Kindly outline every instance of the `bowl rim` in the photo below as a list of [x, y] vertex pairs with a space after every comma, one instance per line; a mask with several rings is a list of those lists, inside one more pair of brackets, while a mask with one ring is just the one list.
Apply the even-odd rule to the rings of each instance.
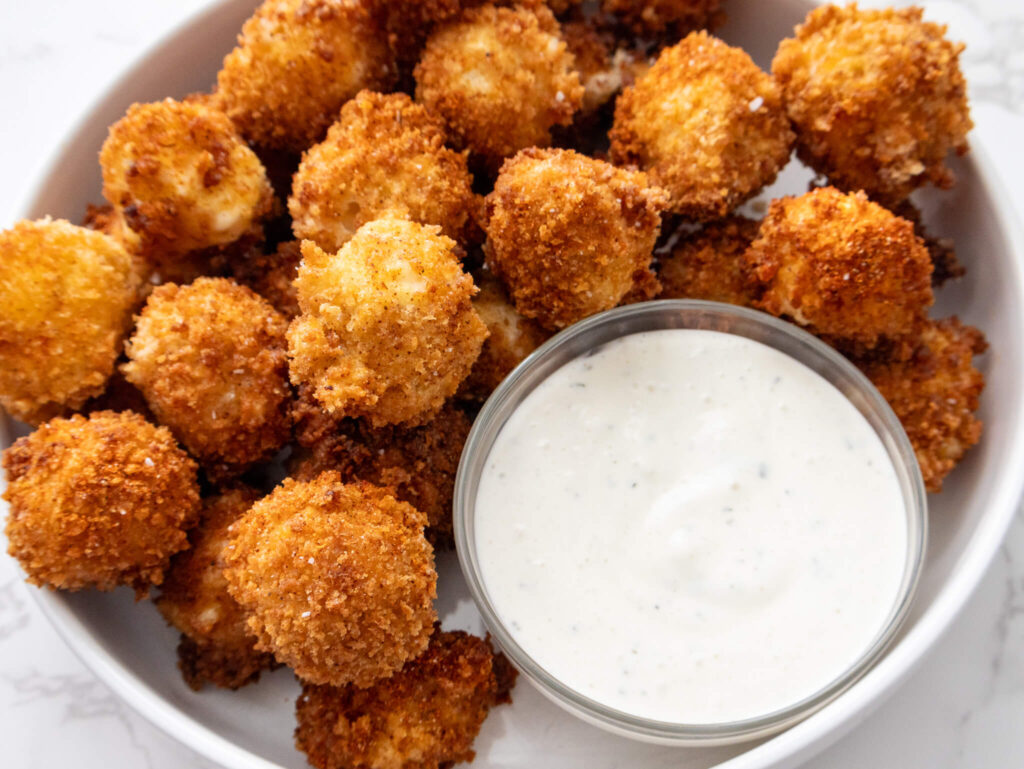
[[[991, 494], [990, 511], [974, 530], [953, 573], [913, 625], [862, 679], [823, 709], [767, 741], [716, 765], [712, 769], [783, 769], [805, 761], [848, 732], [893, 693], [898, 685], [911, 674], [954, 621], [978, 586], [1004, 538], [1015, 515], [1024, 489], [1024, 409], [1009, 430], [1013, 437], [1001, 463], [1004, 467]], [[155, 727], [206, 758], [230, 769], [285, 769], [281, 765], [261, 757], [208, 728], [162, 697], [120, 663], [86, 629], [61, 595], [41, 588], [27, 591], [70, 649], [102, 682]], [[123, 103], [120, 93], [148, 59], [165, 54], [178, 40], [216, 15], [233, 0], [215, 0], [187, 15], [124, 65], [120, 74], [90, 103], [25, 185], [26, 193], [13, 211], [20, 218], [29, 218], [71, 149], [70, 143], [114, 103]], [[993, 214], [1010, 256], [1008, 265], [1018, 296], [1024, 298], [1024, 233], [1006, 187], [986, 149], [976, 143], [962, 162], [974, 167], [976, 179], [993, 205]], [[1018, 311], [1015, 344], [1024, 360], [1024, 316]]]

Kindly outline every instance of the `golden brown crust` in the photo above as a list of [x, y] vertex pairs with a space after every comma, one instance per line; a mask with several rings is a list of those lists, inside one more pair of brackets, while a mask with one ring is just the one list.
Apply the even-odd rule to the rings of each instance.
[[901, 422], [915, 451], [927, 489], [931, 492], [940, 492], [943, 480], [968, 450], [980, 440], [983, 425], [975, 415], [985, 382], [984, 377], [973, 365], [972, 358], [987, 348], [982, 332], [953, 318], [925, 323], [912, 357], [906, 361], [872, 358], [855, 361], [887, 400]]
[[302, 314], [293, 321], [288, 331], [291, 382], [312, 385], [316, 399], [333, 416], [367, 417], [376, 426], [402, 423], [413, 425], [428, 421], [455, 391], [475, 362], [487, 332], [469, 301], [477, 290], [452, 251], [456, 243], [439, 233], [439, 228], [386, 217], [363, 226], [337, 254], [328, 254], [307, 240], [302, 243], [303, 260], [296, 282]]
[[912, 332], [934, 300], [930, 283], [932, 268], [928, 251], [914, 233], [913, 225], [867, 199], [863, 193], [845, 194], [827, 186], [798, 197], [789, 197], [773, 201], [755, 239], [745, 257], [758, 280], [767, 285], [759, 306], [774, 315], [787, 317], [819, 334], [869, 349], [885, 337], [895, 337]]
[[544, 6], [503, 8], [487, 5], [466, 10], [453, 21], [438, 26], [431, 34], [415, 72], [417, 100], [444, 120], [451, 140], [461, 148], [467, 148], [495, 170], [503, 159], [528, 146], [547, 146], [551, 141], [551, 128], [556, 125], [568, 125], [581, 103], [584, 91], [552, 13]]
[[873, 198], [892, 204], [904, 199], [913, 189], [929, 182], [945, 189], [954, 181], [943, 160], [952, 149], [962, 154], [967, 148], [966, 135], [972, 126], [967, 103], [965, 83], [957, 59], [965, 46], [945, 40], [946, 27], [923, 21], [921, 8], [859, 9], [853, 4], [843, 7], [829, 5], [811, 11], [803, 24], [796, 28], [794, 38], [782, 41], [771, 68], [783, 91], [789, 116], [797, 130], [800, 159], [828, 176], [831, 183], [844, 190], [866, 190]]
[[88, 418], [79, 415], [49, 421], [2, 453], [8, 484], [3, 496], [10, 504], [6, 530], [9, 553], [19, 561], [31, 584], [71, 590], [90, 588], [110, 590], [120, 585], [131, 585], [140, 593], [161, 582], [171, 556], [188, 546], [186, 530], [193, 525], [200, 509], [195, 464], [177, 445], [168, 429], [152, 425], [134, 413], [95, 412]]
[[301, 258], [300, 241], [290, 240], [279, 243], [274, 254], [253, 253], [231, 260], [231, 270], [235, 280], [247, 286], [268, 301], [281, 315], [290, 320], [299, 314], [297, 291], [294, 284]]
[[706, 226], [699, 231], [682, 239], [667, 257], [662, 258], [658, 275], [663, 287], [660, 299], [688, 298], [722, 302], [743, 306], [753, 306], [760, 294], [760, 287], [743, 255], [758, 234], [759, 223], [748, 218], [736, 216]]
[[255, 637], [248, 632], [245, 613], [228, 592], [223, 572], [224, 565], [223, 552], [229, 540], [229, 527], [259, 498], [254, 489], [237, 487], [204, 501], [199, 524], [189, 535], [191, 548], [176, 555], [165, 575], [156, 604], [164, 618], [183, 634], [178, 649], [179, 667], [187, 684], [197, 691], [207, 682], [220, 687], [235, 689], [258, 679], [261, 671], [274, 667], [273, 655], [255, 650]]
[[228, 54], [218, 75], [215, 103], [224, 110], [245, 138], [257, 145], [299, 153], [321, 139], [345, 102], [364, 88], [386, 90], [395, 78], [394, 65], [386, 37], [367, 0], [265, 0], [243, 26], [236, 48]]
[[632, 87], [625, 89], [616, 102], [614, 127], [611, 132], [611, 157], [616, 164], [633, 164], [648, 172], [652, 184], [665, 188], [670, 194], [669, 210], [689, 218], [705, 220], [723, 217], [772, 181], [789, 159], [793, 136], [781, 101], [781, 92], [770, 76], [761, 71], [746, 53], [702, 32], [695, 32], [661, 53], [653, 65]]
[[288, 203], [296, 238], [312, 240], [326, 251], [337, 251], [364, 224], [388, 214], [426, 224], [438, 224], [444, 234], [461, 243], [466, 240], [470, 209], [474, 195], [465, 153], [457, 153], [444, 146], [445, 137], [442, 123], [404, 94], [381, 94], [363, 91], [345, 105], [323, 141], [306, 151], [294, 179], [292, 195]]
[[681, 37], [689, 32], [713, 26], [718, 20], [721, 0], [603, 0], [602, 9], [617, 16], [638, 35], [657, 34]]
[[130, 361], [121, 367], [128, 381], [140, 389], [158, 420], [168, 426], [203, 466], [215, 483], [238, 474], [253, 464], [269, 459], [289, 438], [287, 361], [285, 334], [288, 322], [257, 294], [224, 278], [200, 278], [188, 286], [164, 285], [155, 289], [137, 320], [136, 330], [125, 350]]
[[425, 516], [407, 503], [397, 501], [390, 492], [367, 483], [342, 484], [338, 472], [326, 472], [308, 483], [287, 479], [268, 496], [257, 502], [232, 528], [232, 539], [224, 554], [230, 594], [249, 612], [248, 627], [258, 638], [257, 649], [271, 652], [306, 682], [367, 687], [398, 670], [425, 650], [436, 616], [432, 604], [437, 592], [432, 548], [423, 536]]
[[650, 267], [665, 197], [661, 190], [647, 186], [647, 179], [643, 173], [624, 170], [568, 150], [541, 150], [531, 147], [506, 162], [487, 201], [489, 215], [487, 248], [488, 264], [506, 286], [518, 312], [551, 330], [563, 328], [585, 317], [615, 306], [637, 285], [656, 286]]
[[495, 671], [497, 658], [487, 641], [460, 631], [443, 632], [437, 629], [425, 653], [391, 677], [368, 689], [305, 685], [296, 705], [296, 746], [307, 755], [310, 764], [318, 769], [433, 769], [473, 759], [472, 744], [491, 707], [507, 699], [507, 690], [502, 692]]
[[110, 376], [128, 330], [140, 280], [129, 254], [110, 238], [98, 232], [49, 218], [37, 221], [21, 221], [0, 234], [0, 403], [9, 414], [33, 425], [82, 406], [87, 399], [100, 393]]

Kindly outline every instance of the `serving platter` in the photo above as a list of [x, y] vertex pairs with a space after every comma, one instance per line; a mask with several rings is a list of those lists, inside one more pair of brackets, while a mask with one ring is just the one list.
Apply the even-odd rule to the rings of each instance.
[[[943, 494], [932, 497], [929, 554], [917, 600], [902, 638], [877, 667], [841, 698], [805, 722], [768, 741], [724, 748], [672, 749], [639, 744], [601, 732], [563, 713], [524, 682], [515, 690], [515, 705], [494, 710], [477, 741], [477, 767], [645, 766], [758, 768], [794, 766], [855, 725], [904, 678], [958, 612], [993, 556], [1015, 510], [1024, 477], [1024, 419], [1020, 395], [1024, 388], [1022, 240], [989, 161], [977, 150], [954, 165], [959, 181], [954, 190], [920, 196], [926, 222], [939, 234], [953, 237], [969, 275], [940, 291], [936, 315], [956, 314], [985, 331], [993, 347], [981, 364], [989, 381], [980, 412], [987, 425], [984, 439], [949, 480]], [[45, 612], [67, 641], [103, 681], [150, 720], [207, 757], [229, 767], [304, 767], [304, 757], [292, 748], [293, 704], [298, 688], [291, 674], [282, 670], [241, 691], [194, 693], [183, 684], [174, 663], [177, 638], [151, 606], [136, 606], [130, 592], [65, 594], [33, 590]], [[22, 214], [32, 218], [48, 214], [79, 220], [86, 203], [100, 200], [97, 154], [109, 124], [120, 118], [128, 104], [208, 89], [242, 22], [254, 8], [253, 0], [228, 0], [215, 4], [180, 27], [134, 65], [70, 134], [32, 191]], [[730, 1], [730, 21], [718, 34], [748, 51], [762, 67], [767, 67], [778, 42], [812, 5], [798, 0]], [[440, 585], [439, 612], [446, 626], [483, 632], [453, 553], [439, 558]], [[805, 190], [810, 174], [794, 162], [762, 199]], [[17, 431], [15, 424], [3, 423], [0, 440], [6, 447]]]

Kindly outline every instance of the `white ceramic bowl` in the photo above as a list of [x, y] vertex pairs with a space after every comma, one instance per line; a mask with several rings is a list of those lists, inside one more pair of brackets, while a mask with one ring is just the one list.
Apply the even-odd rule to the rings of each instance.
[[[954, 165], [959, 181], [952, 191], [921, 196], [925, 218], [937, 233], [953, 237], [969, 275], [940, 293], [937, 313], [956, 314], [985, 331], [993, 347], [982, 363], [989, 383], [981, 405], [986, 431], [982, 441], [948, 480], [946, 491], [932, 498], [928, 555], [914, 608], [900, 638], [878, 665], [846, 693], [807, 720], [768, 741], [740, 746], [678, 749], [644, 745], [605, 733], [562, 712], [525, 683], [515, 689], [515, 705], [494, 710], [476, 742], [476, 767], [652, 766], [745, 769], [794, 766], [853, 727], [911, 671], [962, 607], [994, 555], [1014, 513], [1024, 479], [1024, 274], [1024, 245], [1003, 191], [988, 160], [978, 150]], [[129, 592], [62, 594], [36, 590], [39, 603], [63, 637], [97, 675], [144, 716], [203, 755], [232, 769], [266, 769], [307, 765], [292, 746], [294, 679], [283, 669], [238, 692], [207, 691], [196, 695], [184, 685], [175, 666], [176, 637], [150, 605], [135, 605]], [[253, 10], [254, 0], [223, 0], [178, 28], [133, 67], [92, 110], [58, 150], [23, 208], [25, 218], [48, 214], [79, 220], [87, 203], [100, 201], [100, 176], [96, 158], [107, 129], [133, 101], [148, 101], [208, 89], [244, 18]], [[737, 1], [729, 3], [730, 21], [719, 34], [746, 49], [765, 68], [777, 45], [813, 4], [808, 0]], [[452, 553], [439, 559], [441, 593], [437, 609], [447, 626], [483, 630]], [[793, 163], [765, 197], [804, 191], [809, 174]], [[8, 445], [17, 426], [0, 423], [0, 443]]]

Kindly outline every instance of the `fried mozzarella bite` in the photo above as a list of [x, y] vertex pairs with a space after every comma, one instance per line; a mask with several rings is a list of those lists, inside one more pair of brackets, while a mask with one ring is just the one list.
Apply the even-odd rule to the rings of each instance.
[[9, 415], [35, 425], [69, 410], [79, 409], [90, 397], [101, 394], [120, 353], [138, 297], [140, 279], [130, 255], [116, 241], [99, 232], [48, 218], [36, 221], [21, 221], [0, 233], [0, 403]]
[[648, 186], [645, 174], [622, 169], [568, 150], [544, 150], [533, 148], [522, 151], [503, 165], [493, 191], [488, 197], [487, 255], [490, 268], [502, 279], [519, 313], [554, 331], [584, 318], [615, 306], [636, 286], [644, 287], [650, 296], [659, 288], [650, 267], [665, 197], [661, 190]]
[[287, 378], [286, 339], [287, 320], [255, 293], [224, 278], [201, 278], [186, 286], [169, 284], [156, 288], [138, 317], [135, 331], [126, 348], [129, 361], [121, 367], [126, 379], [140, 390], [159, 421], [168, 427], [200, 462], [215, 483], [238, 474], [253, 464], [269, 459], [286, 443], [291, 429], [288, 414], [290, 395]]
[[480, 290], [473, 300], [473, 306], [488, 329], [489, 335], [471, 372], [458, 391], [458, 398], [469, 401], [484, 402], [512, 370], [533, 351], [550, 338], [551, 334], [534, 321], [519, 314], [516, 310], [499, 280], [490, 275], [478, 281]]
[[235, 280], [251, 289], [269, 302], [281, 315], [290, 320], [299, 314], [297, 292], [294, 283], [301, 260], [300, 240], [290, 240], [279, 243], [273, 254], [255, 253], [231, 260], [231, 271]]
[[321, 139], [345, 102], [364, 89], [386, 89], [394, 81], [394, 63], [385, 32], [367, 0], [265, 0], [242, 28], [237, 47], [228, 54], [218, 75], [214, 101], [228, 116], [248, 142], [264, 147], [299, 153]]
[[139, 595], [161, 582], [172, 555], [188, 547], [187, 530], [195, 523], [200, 505], [195, 463], [180, 449], [168, 429], [155, 426], [133, 413], [97, 412], [87, 417], [54, 418], [2, 452], [8, 487], [2, 496], [10, 504], [6, 527], [9, 554], [19, 561], [31, 584], [69, 590], [88, 588], [111, 590], [121, 585], [133, 586]]
[[390, 491], [365, 483], [343, 484], [337, 472], [326, 472], [308, 483], [287, 479], [269, 495], [256, 503], [232, 526], [232, 538], [224, 553], [229, 592], [249, 614], [248, 629], [258, 637], [257, 650], [272, 652], [277, 660], [290, 666], [301, 679], [310, 683], [366, 687], [395, 672], [426, 649], [436, 616], [432, 602], [437, 595], [433, 551], [422, 532], [427, 518], [412, 506], [396, 500]]
[[447, 403], [435, 417], [425, 424], [413, 428], [389, 426], [374, 429], [362, 420], [334, 420], [321, 409], [306, 387], [302, 387], [293, 409], [297, 441], [309, 448], [290, 465], [291, 477], [301, 481], [312, 480], [325, 470], [337, 470], [345, 481], [361, 480], [393, 489], [397, 499], [410, 504], [425, 514], [427, 519], [426, 537], [436, 549], [454, 547], [452, 504], [456, 472], [471, 423], [465, 412]]
[[944, 161], [950, 150], [962, 155], [967, 149], [966, 136], [971, 127], [965, 83], [957, 62], [964, 46], [945, 40], [946, 27], [923, 21], [921, 8], [860, 9], [853, 3], [845, 7], [830, 5], [815, 9], [795, 31], [795, 37], [782, 41], [771, 68], [781, 87], [789, 116], [796, 128], [800, 159], [827, 177], [837, 187], [852, 191], [862, 189], [875, 199], [892, 204], [904, 199], [916, 188], [929, 182], [946, 189], [954, 180]]
[[464, 11], [458, 18], [434, 28], [415, 71], [416, 99], [444, 120], [450, 138], [459, 148], [467, 148], [494, 171], [499, 167], [502, 159], [525, 147], [550, 145], [552, 126], [569, 124], [582, 101], [584, 91], [574, 67], [573, 58], [560, 36], [559, 25], [550, 11], [544, 6], [504, 8], [489, 4]]
[[387, 214], [441, 227], [443, 233], [457, 242], [465, 241], [474, 195], [465, 153], [458, 153], [444, 147], [445, 135], [442, 123], [404, 93], [382, 94], [363, 91], [343, 107], [338, 121], [331, 126], [324, 141], [307, 150], [295, 175], [288, 206], [293, 220], [293, 230], [297, 238], [311, 240], [326, 251], [338, 251], [362, 225]]
[[296, 705], [297, 727], [295, 733], [296, 746], [316, 769], [437, 769], [473, 759], [472, 744], [492, 706], [512, 701], [508, 692], [515, 678], [501, 673], [508, 666], [501, 655], [494, 652], [487, 641], [461, 631], [435, 631], [425, 654], [405, 665], [398, 673], [367, 688], [305, 685]]
[[296, 282], [301, 313], [290, 325], [288, 335], [291, 379], [294, 385], [309, 384], [317, 401], [333, 416], [367, 417], [376, 428], [388, 424], [418, 425], [432, 418], [468, 374], [488, 333], [470, 303], [477, 289], [453, 252], [455, 242], [439, 233], [440, 228], [387, 217], [364, 225], [338, 253], [327, 253], [309, 241], [302, 242], [302, 260]]
[[753, 306], [760, 293], [758, 284], [743, 256], [758, 233], [759, 222], [744, 217], [736, 216], [706, 226], [681, 240], [668, 256], [662, 258], [658, 276], [663, 288], [660, 299], [682, 299], [687, 298], [721, 302], [748, 307]]
[[855, 361], [890, 404], [903, 426], [914, 449], [928, 492], [940, 492], [944, 479], [968, 450], [980, 440], [983, 425], [975, 414], [985, 382], [984, 377], [972, 363], [973, 357], [985, 351], [987, 345], [981, 332], [953, 318], [926, 322], [912, 356], [906, 361], [871, 358]]
[[603, 0], [602, 8], [605, 12], [613, 14], [620, 19], [638, 35], [652, 34], [682, 36], [689, 32], [710, 27], [716, 23], [721, 0]]
[[161, 102], [131, 105], [125, 116], [111, 127], [100, 153], [104, 198], [114, 207], [117, 232], [129, 248], [149, 258], [172, 260], [191, 251], [225, 245], [250, 232], [273, 208], [273, 193], [262, 164], [224, 114], [198, 100], [180, 102], [168, 99]]
[[246, 615], [229, 593], [223, 571], [225, 565], [223, 554], [230, 538], [229, 527], [259, 498], [254, 489], [237, 487], [204, 500], [198, 526], [189, 535], [191, 548], [175, 555], [165, 575], [156, 605], [166, 621], [182, 634], [178, 649], [179, 667], [188, 686], [198, 692], [206, 682], [225, 688], [236, 689], [257, 679], [261, 672], [274, 666], [273, 656], [255, 649], [256, 638], [247, 630]]
[[703, 221], [723, 217], [775, 179], [779, 170], [788, 162], [794, 137], [784, 110], [778, 86], [741, 49], [730, 46], [704, 32], [695, 32], [661, 53], [653, 65], [632, 87], [625, 89], [616, 102], [614, 125], [610, 134], [612, 162], [635, 165], [647, 172], [651, 183], [665, 188], [670, 194], [669, 211]]
[[933, 302], [930, 255], [910, 223], [869, 200], [863, 193], [847, 194], [826, 186], [797, 197], [788, 197], [773, 201], [745, 257], [756, 278], [766, 286], [758, 307], [775, 315], [788, 318], [835, 343], [871, 349], [884, 337], [898, 337], [912, 332]]

